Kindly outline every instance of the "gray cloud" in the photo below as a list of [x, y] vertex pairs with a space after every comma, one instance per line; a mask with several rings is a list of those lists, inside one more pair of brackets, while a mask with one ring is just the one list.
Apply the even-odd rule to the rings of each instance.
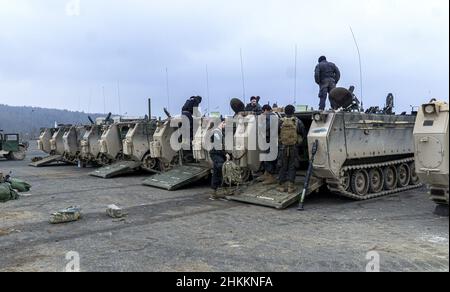
[[261, 95], [265, 101], [288, 103], [293, 101], [294, 73], [294, 45], [298, 44], [298, 103], [317, 105], [317, 88], [313, 81], [312, 74], [318, 55], [325, 54], [340, 66], [343, 73], [342, 86], [359, 85], [359, 72], [356, 52], [349, 28], [350, 24], [356, 33], [363, 56], [364, 72], [364, 96], [366, 105], [382, 105], [388, 91], [396, 94], [398, 110], [407, 110], [411, 104], [417, 105], [432, 97], [448, 99], [449, 61], [449, 28], [448, 1], [438, 0], [425, 1], [389, 0], [337, 1], [265, 0], [229, 1], [222, 0], [114, 1], [98, 0], [94, 1], [80, 0], [80, 15], [72, 18], [66, 14], [66, 4], [71, 1], [56, 0], [14, 1], [0, 0], [0, 103], [74, 109], [103, 112], [102, 85], [108, 100], [107, 111], [118, 111], [117, 83], [120, 79], [122, 111], [131, 114], [145, 114], [145, 98], [153, 96], [155, 108], [160, 113], [163, 106], [167, 106], [165, 68], [169, 70], [171, 111], [176, 112], [186, 97], [196, 94], [206, 96], [206, 64], [209, 68], [211, 107], [227, 112], [229, 97], [242, 97], [239, 49], [243, 50], [247, 95]]

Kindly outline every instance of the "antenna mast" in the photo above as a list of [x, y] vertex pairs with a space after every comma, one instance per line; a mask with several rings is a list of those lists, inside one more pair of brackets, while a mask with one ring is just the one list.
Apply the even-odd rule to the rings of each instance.
[[352, 34], [355, 45], [358, 53], [359, 61], [360, 79], [360, 93], [361, 105], [361, 109], [364, 110], [363, 95], [363, 79], [362, 64], [360, 51], [359, 46], [356, 39], [355, 35], [351, 26], [350, 25], [350, 30]]
[[296, 105], [297, 97], [297, 63], [298, 47], [296, 43], [295, 48], [295, 54], [294, 75], [294, 105]]
[[168, 109], [170, 112], [170, 98], [169, 81], [169, 74], [167, 66], [166, 68], [166, 83], [167, 99], [167, 103]]
[[209, 113], [211, 112], [210, 103], [210, 96], [209, 79], [209, 74], [208, 65], [206, 65], [206, 83], [207, 97], [208, 107], [207, 112]]
[[118, 79], [117, 83], [117, 87], [118, 101], [119, 115], [122, 116], [121, 105], [120, 87], [120, 82]]
[[243, 58], [242, 47], [240, 50], [241, 72], [242, 79], [243, 93], [243, 98], [245, 101], [246, 97], [245, 80], [244, 67]]

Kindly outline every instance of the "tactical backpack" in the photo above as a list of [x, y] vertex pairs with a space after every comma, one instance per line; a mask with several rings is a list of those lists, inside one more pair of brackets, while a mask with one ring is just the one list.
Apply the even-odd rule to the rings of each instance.
[[299, 140], [299, 136], [297, 132], [297, 128], [298, 122], [296, 117], [292, 117], [288, 118], [283, 118], [282, 121], [281, 129], [280, 134], [280, 141], [282, 145], [288, 146], [292, 146], [297, 144]]

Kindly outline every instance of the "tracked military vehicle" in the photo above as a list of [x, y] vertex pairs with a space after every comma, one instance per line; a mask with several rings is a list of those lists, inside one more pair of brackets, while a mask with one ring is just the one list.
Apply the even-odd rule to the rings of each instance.
[[97, 164], [104, 166], [94, 171], [90, 175], [106, 179], [134, 172], [140, 169], [143, 164], [143, 160], [149, 152], [149, 143], [152, 138], [152, 129], [154, 126], [154, 121], [149, 121], [148, 118], [125, 118], [121, 117], [114, 119], [114, 123], [105, 126], [99, 141], [99, 152]]
[[9, 160], [24, 160], [26, 156], [27, 145], [21, 142], [19, 134], [4, 134], [0, 129], [0, 156], [1, 156]]
[[447, 102], [433, 100], [429, 103], [420, 106], [414, 131], [415, 153], [415, 166], [418, 176], [422, 182], [426, 183], [429, 187], [429, 193], [432, 200], [439, 205], [449, 205], [449, 106]]
[[72, 126], [64, 133], [63, 138], [64, 151], [63, 156], [63, 160], [70, 163], [75, 164], [78, 162], [80, 156], [81, 150], [81, 141], [87, 131], [88, 130], [86, 126]]
[[[150, 145], [150, 157], [156, 160], [159, 165], [160, 173], [153, 176], [143, 182], [144, 185], [154, 187], [165, 189], [170, 191], [179, 189], [187, 185], [208, 177], [210, 173], [211, 167], [208, 156], [202, 150], [194, 151], [196, 145], [201, 144], [205, 133], [202, 122], [203, 118], [196, 116], [193, 117], [194, 123], [194, 138], [192, 142], [193, 147], [189, 146], [191, 142], [180, 134], [183, 118], [182, 116], [173, 117], [165, 110], [168, 119], [162, 121], [158, 121], [156, 130], [153, 136], [153, 141]], [[172, 137], [178, 137], [182, 149], [178, 151], [173, 149], [171, 142]]]
[[86, 126], [86, 131], [80, 142], [80, 150], [81, 152], [79, 158], [81, 164], [85, 165], [89, 164], [93, 165], [97, 165], [100, 153], [100, 146], [99, 141], [104, 131], [107, 127], [111, 121], [110, 119], [111, 115], [110, 113], [105, 120], [105, 118], [97, 118], [95, 122], [91, 120], [91, 125]]
[[[414, 154], [413, 129], [416, 117], [412, 115], [379, 114], [370, 114], [359, 111], [359, 102], [351, 91], [340, 88], [335, 99], [346, 105], [337, 110], [322, 112], [308, 112], [296, 113], [297, 117], [304, 122], [307, 132], [307, 147], [299, 147], [299, 157], [306, 152], [310, 159], [313, 143], [318, 143], [318, 148], [313, 165], [313, 175], [308, 194], [317, 191], [322, 186], [326, 186], [334, 193], [356, 200], [366, 200], [419, 187], [420, 183], [414, 169]], [[293, 194], [281, 193], [276, 190], [276, 186], [267, 187], [260, 184], [253, 184], [249, 187], [243, 187], [229, 199], [250, 203], [258, 204], [282, 209], [290, 205], [299, 199], [299, 195], [302, 191], [307, 163], [299, 163], [298, 192]], [[255, 170], [261, 162], [257, 160], [249, 165]], [[247, 134], [237, 133], [236, 135], [248, 136]], [[245, 149], [236, 148], [243, 153]]]
[[[50, 156], [43, 158], [38, 158], [34, 159], [30, 166], [36, 167], [40, 167], [48, 165], [55, 163], [63, 162], [74, 163], [73, 161], [66, 161], [63, 157], [65, 153], [64, 142], [64, 134], [71, 129], [72, 125], [58, 125], [58, 128], [52, 128], [42, 129], [40, 136], [38, 140], [38, 148]], [[50, 135], [52, 137], [49, 139]]]
[[123, 142], [123, 152], [127, 160], [134, 161], [139, 163], [141, 168], [146, 171], [152, 173], [158, 170], [159, 167], [157, 159], [151, 157], [150, 150], [150, 145], [153, 140], [153, 136], [156, 129], [156, 120], [150, 120], [146, 121], [139, 122], [131, 126]]
[[38, 141], [37, 140], [38, 145], [38, 149], [44, 152], [45, 153], [50, 155], [52, 150], [50, 141], [52, 138], [56, 130], [55, 128], [42, 128], [41, 131]]

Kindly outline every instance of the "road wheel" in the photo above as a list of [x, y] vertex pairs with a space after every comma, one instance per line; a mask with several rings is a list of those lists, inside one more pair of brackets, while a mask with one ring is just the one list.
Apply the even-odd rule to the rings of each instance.
[[410, 184], [412, 185], [416, 185], [420, 183], [420, 180], [416, 172], [415, 163], [413, 162], [409, 164], [410, 172], [411, 176], [410, 177]]
[[158, 166], [158, 162], [157, 159], [151, 157], [150, 154], [148, 154], [143, 158], [142, 165], [142, 169], [149, 171], [156, 170]]
[[384, 189], [390, 191], [395, 189], [397, 185], [397, 171], [395, 167], [389, 166], [390, 167], [386, 167], [383, 172], [384, 178]]
[[411, 172], [409, 167], [408, 164], [405, 163], [398, 166], [397, 169], [398, 179], [397, 184], [399, 188], [407, 187], [410, 183], [411, 176]]
[[353, 173], [353, 174], [351, 178], [351, 185], [353, 193], [357, 195], [362, 197], [367, 195], [369, 190], [369, 176], [366, 170], [358, 170]]
[[26, 148], [23, 146], [19, 146], [17, 152], [12, 152], [10, 155], [10, 156], [12, 160], [16, 160], [20, 161], [25, 159], [26, 155]]
[[370, 192], [373, 193], [379, 193], [383, 191], [384, 185], [384, 179], [382, 170], [379, 168], [375, 168], [371, 170], [370, 170], [369, 174], [370, 188]]
[[346, 191], [348, 191], [350, 190], [351, 182], [351, 175], [350, 171], [346, 171], [341, 179], [342, 188]]

